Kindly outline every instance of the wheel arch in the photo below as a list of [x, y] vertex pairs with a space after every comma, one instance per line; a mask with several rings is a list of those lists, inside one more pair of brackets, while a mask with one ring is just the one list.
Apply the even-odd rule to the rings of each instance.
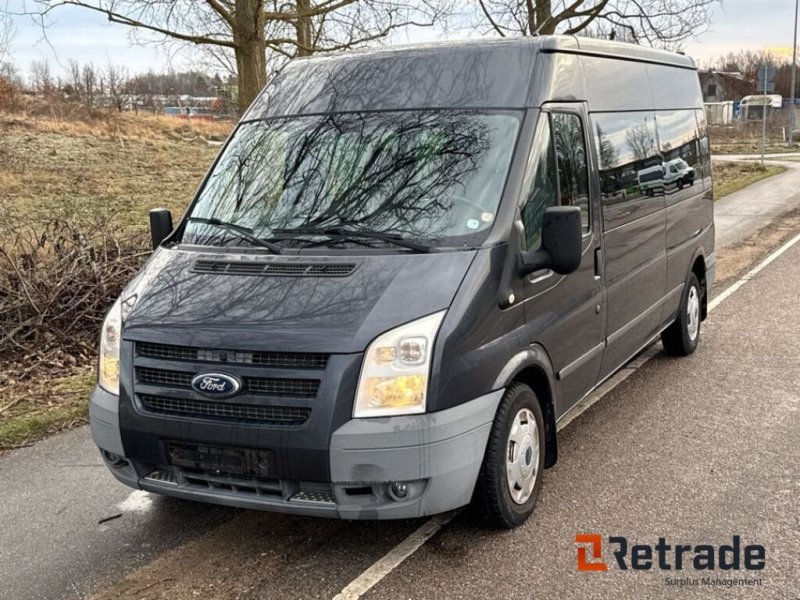
[[[708, 313], [708, 296], [709, 292], [708, 287], [705, 253], [702, 248], [698, 248], [693, 255], [690, 267], [689, 272], [695, 274], [700, 284], [702, 292], [701, 303], [701, 320], [706, 320]], [[688, 281], [688, 272], [686, 279]]]
[[505, 366], [496, 379], [494, 389], [505, 388], [515, 382], [523, 383], [531, 388], [538, 398], [544, 418], [545, 440], [545, 468], [550, 468], [556, 464], [558, 455], [555, 410], [555, 377], [551, 363], [547, 354], [543, 347], [534, 344], [530, 348], [515, 355]]

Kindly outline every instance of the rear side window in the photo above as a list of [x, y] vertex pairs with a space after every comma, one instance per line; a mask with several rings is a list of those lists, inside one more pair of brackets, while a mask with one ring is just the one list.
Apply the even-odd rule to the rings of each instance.
[[655, 113], [649, 112], [597, 113], [592, 116], [596, 144], [599, 157], [604, 228], [609, 230], [650, 214], [664, 207], [664, 164], [659, 150], [656, 132]]
[[558, 167], [560, 198], [560, 204], [564, 206], [580, 206], [584, 233], [590, 230], [589, 212], [589, 195], [587, 162], [585, 140], [582, 121], [578, 115], [567, 113], [554, 113], [552, 119]]
[[712, 186], [710, 181], [711, 175], [710, 146], [709, 143], [705, 111], [701, 109], [694, 112], [698, 123], [699, 146], [700, 150], [700, 162], [699, 177], [703, 180], [704, 186], [707, 190]]
[[695, 110], [675, 110], [673, 111], [658, 111], [656, 117], [662, 156], [666, 170], [666, 176], [663, 183], [663, 189], [669, 203], [673, 204], [692, 197], [703, 190], [703, 148], [701, 147], [700, 134]]

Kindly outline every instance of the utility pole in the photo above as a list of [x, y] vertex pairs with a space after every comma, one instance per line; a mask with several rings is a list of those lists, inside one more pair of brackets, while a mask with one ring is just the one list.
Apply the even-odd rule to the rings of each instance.
[[768, 90], [767, 65], [764, 68], [765, 75], [763, 93], [764, 95], [763, 100], [764, 102], [762, 108], [762, 142], [761, 165], [764, 168], [765, 160], [767, 133], [767, 105], [769, 101], [767, 94], [768, 94]]
[[800, 11], [800, 0], [796, 0], [796, 5], [794, 25], [793, 50], [793, 56], [791, 78], [791, 94], [790, 109], [789, 132], [789, 145], [793, 146], [795, 142], [794, 137], [796, 118], [795, 104], [796, 98], [796, 84], [797, 62], [797, 53], [798, 47], [797, 43], [798, 33], [798, 18]]
[[758, 89], [763, 90], [763, 95], [761, 99], [762, 113], [762, 150], [761, 163], [763, 167], [765, 158], [767, 135], [767, 110], [772, 108], [771, 100], [768, 94], [775, 91], [775, 85], [776, 69], [769, 63], [765, 63], [763, 66], [759, 67], [757, 76], [758, 80]]

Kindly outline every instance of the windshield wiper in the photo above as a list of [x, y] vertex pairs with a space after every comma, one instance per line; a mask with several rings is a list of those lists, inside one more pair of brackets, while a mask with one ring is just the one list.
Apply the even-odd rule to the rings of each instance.
[[188, 217], [188, 221], [207, 224], [236, 233], [242, 238], [262, 247], [267, 249], [276, 254], [283, 254], [282, 249], [277, 245], [267, 240], [262, 239], [254, 235], [252, 229], [239, 225], [212, 218]]
[[355, 230], [333, 227], [335, 228], [308, 228], [286, 229], [275, 229], [271, 232], [278, 234], [319, 235], [323, 235], [331, 237], [348, 238], [356, 238], [358, 237], [382, 241], [413, 250], [420, 253], [429, 253], [433, 251], [431, 246], [415, 242], [398, 235], [366, 230]]

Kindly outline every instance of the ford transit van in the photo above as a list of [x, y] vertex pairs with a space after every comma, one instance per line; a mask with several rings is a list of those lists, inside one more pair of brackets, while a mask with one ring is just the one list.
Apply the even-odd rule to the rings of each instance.
[[[160, 494], [231, 506], [346, 519], [417, 518], [473, 503], [491, 524], [504, 527], [518, 526], [533, 512], [545, 471], [558, 457], [557, 425], [577, 403], [660, 335], [666, 353], [685, 357], [697, 348], [715, 270], [710, 154], [698, 75], [690, 58], [631, 45], [557, 36], [405, 47], [294, 60], [265, 89], [239, 122], [176, 227], [166, 210], [150, 212], [154, 255], [116, 301], [102, 328], [98, 385], [91, 398], [91, 432], [112, 474], [126, 485]], [[692, 169], [688, 186], [652, 181], [678, 163]]]

